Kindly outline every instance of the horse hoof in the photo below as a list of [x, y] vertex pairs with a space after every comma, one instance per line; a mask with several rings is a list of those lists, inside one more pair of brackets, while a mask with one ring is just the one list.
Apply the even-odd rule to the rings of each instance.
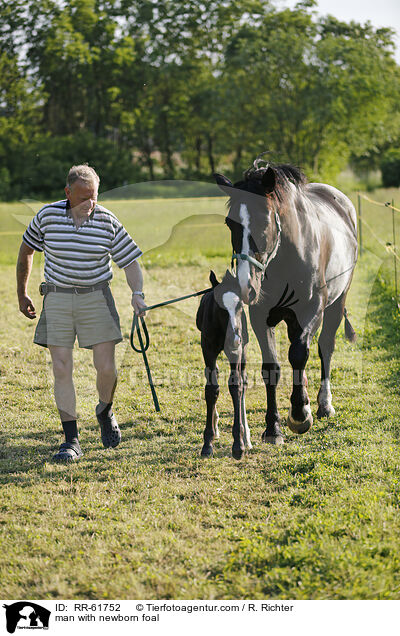
[[267, 435], [263, 434], [262, 437], [262, 442], [267, 443], [278, 446], [284, 444], [284, 439], [282, 435]]
[[209, 458], [213, 456], [213, 447], [210, 445], [208, 445], [204, 444], [204, 445], [201, 452], [201, 457], [205, 458]]
[[290, 430], [294, 433], [299, 434], [303, 434], [307, 432], [311, 428], [313, 421], [313, 419], [311, 415], [307, 417], [304, 421], [296, 421], [289, 415], [286, 423]]
[[317, 411], [317, 419], [321, 419], [325, 417], [327, 418], [331, 417], [335, 415], [335, 411], [334, 407], [330, 404], [320, 404]]
[[284, 444], [284, 438], [278, 421], [273, 423], [268, 423], [267, 426], [262, 435], [262, 442], [267, 443], [274, 445], [280, 445]]
[[244, 449], [233, 446], [232, 449], [232, 455], [234, 459], [239, 460], [242, 458], [244, 451]]

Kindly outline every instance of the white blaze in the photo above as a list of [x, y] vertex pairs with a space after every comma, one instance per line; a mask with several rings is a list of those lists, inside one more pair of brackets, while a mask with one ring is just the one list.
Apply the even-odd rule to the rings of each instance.
[[[246, 205], [243, 202], [240, 206], [240, 217], [243, 230], [243, 236], [241, 252], [249, 256], [250, 244], [249, 240], [250, 238], [250, 219], [248, 210]], [[237, 265], [238, 278], [245, 302], [248, 301], [249, 288], [250, 284], [250, 265], [248, 261], [240, 260]]]
[[236, 322], [236, 308], [240, 300], [238, 296], [233, 292], [225, 292], [222, 297], [222, 302], [229, 315], [229, 319], [231, 324], [234, 335], [234, 346], [239, 347], [241, 341], [239, 336], [235, 334], [235, 329], [239, 328]]

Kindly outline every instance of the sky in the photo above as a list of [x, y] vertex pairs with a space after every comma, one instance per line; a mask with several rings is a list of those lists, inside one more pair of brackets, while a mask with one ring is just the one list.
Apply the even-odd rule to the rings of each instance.
[[[317, 0], [318, 4], [317, 12], [321, 15], [325, 15], [329, 14], [343, 21], [348, 22], [352, 20], [363, 23], [369, 20], [374, 27], [390, 27], [396, 30], [395, 42], [397, 46], [395, 56], [397, 61], [400, 65], [400, 0]], [[299, 0], [278, 0], [276, 3], [277, 6], [293, 8]]]

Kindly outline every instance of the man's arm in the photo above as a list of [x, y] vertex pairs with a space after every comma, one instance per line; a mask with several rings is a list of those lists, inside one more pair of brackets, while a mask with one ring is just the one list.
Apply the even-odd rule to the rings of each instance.
[[[127, 281], [129, 286], [133, 292], [142, 292], [143, 286], [143, 277], [141, 269], [139, 264], [137, 260], [136, 260], [124, 269]], [[140, 315], [144, 315], [146, 307], [146, 303], [140, 294], [132, 294], [132, 306], [135, 312]]]
[[27, 317], [31, 319], [36, 318], [36, 311], [32, 301], [27, 293], [27, 287], [32, 268], [33, 262], [34, 249], [30, 248], [26, 243], [22, 242], [19, 252], [16, 271], [17, 283], [17, 292], [20, 311]]

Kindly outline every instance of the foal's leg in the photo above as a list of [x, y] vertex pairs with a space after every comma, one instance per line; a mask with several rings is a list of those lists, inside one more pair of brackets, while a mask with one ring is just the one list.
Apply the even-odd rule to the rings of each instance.
[[318, 351], [321, 362], [321, 383], [318, 395], [318, 405], [317, 418], [333, 416], [335, 411], [332, 405], [332, 396], [330, 388], [330, 370], [331, 360], [334, 349], [336, 332], [340, 324], [343, 317], [346, 294], [343, 294], [330, 306], [325, 309], [322, 327], [318, 342]]
[[265, 316], [259, 316], [257, 311], [250, 305], [249, 312], [252, 326], [257, 338], [262, 354], [262, 376], [266, 388], [267, 404], [267, 408], [265, 420], [266, 424], [266, 428], [262, 435], [262, 441], [276, 445], [280, 445], [284, 442], [282, 433], [280, 427], [280, 417], [277, 406], [276, 399], [276, 388], [280, 378], [280, 367], [277, 357], [274, 328], [266, 326]]
[[243, 440], [246, 448], [250, 450], [252, 447], [250, 436], [250, 430], [248, 424], [246, 411], [245, 400], [245, 394], [247, 387], [248, 382], [247, 380], [246, 365], [246, 361], [245, 354], [244, 351], [242, 355], [241, 370], [242, 383], [241, 406], [241, 418], [243, 429]]
[[216, 407], [216, 403], [219, 395], [218, 372], [218, 367], [216, 363], [217, 355], [215, 354], [211, 355], [206, 353], [203, 351], [204, 358], [206, 366], [205, 369], [206, 384], [205, 389], [205, 399], [207, 408], [206, 425], [203, 436], [204, 442], [201, 454], [202, 457], [211, 457], [213, 453], [212, 441], [219, 438], [218, 423], [218, 413]]
[[234, 440], [232, 448], [232, 456], [236, 459], [241, 459], [245, 449], [243, 437], [244, 437], [244, 433], [242, 421], [242, 396], [243, 392], [242, 387], [242, 380], [240, 360], [234, 362], [230, 361], [231, 372], [229, 379], [229, 389], [233, 404], [234, 410], [234, 421], [232, 429], [232, 432]]

